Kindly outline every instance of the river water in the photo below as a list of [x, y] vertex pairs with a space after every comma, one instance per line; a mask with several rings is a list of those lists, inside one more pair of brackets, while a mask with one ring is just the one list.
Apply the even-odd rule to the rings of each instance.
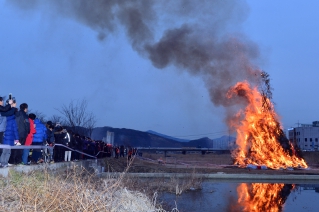
[[180, 212], [186, 212], [209, 212], [214, 211], [218, 212], [227, 211], [272, 211], [295, 212], [307, 211], [314, 212], [319, 211], [319, 182], [309, 183], [302, 182], [294, 183], [291, 182], [287, 183], [256, 183], [228, 182], [204, 181], [202, 185], [202, 189], [193, 191], [184, 192], [179, 196], [169, 193], [164, 193], [159, 196], [159, 199], [171, 208], [175, 207], [175, 203]]

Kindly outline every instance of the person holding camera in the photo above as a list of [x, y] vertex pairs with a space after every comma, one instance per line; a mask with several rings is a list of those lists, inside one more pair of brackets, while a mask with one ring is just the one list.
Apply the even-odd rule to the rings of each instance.
[[3, 104], [3, 97], [0, 97], [0, 112], [6, 112], [10, 110], [12, 108], [13, 100], [11, 99], [8, 100], [8, 105], [7, 103], [4, 107]]
[[3, 106], [3, 97], [0, 97], [0, 144], [2, 144], [3, 140], [4, 133], [6, 128], [6, 116], [1, 113], [4, 113], [10, 110], [11, 108], [12, 110], [12, 106], [13, 100], [11, 100], [8, 102], [10, 103], [5, 106]]
[[[0, 113], [0, 144], [2, 144], [3, 139], [3, 135], [6, 128], [6, 117], [4, 116]], [[3, 105], [3, 99], [4, 98], [0, 97], [0, 108], [4, 109], [2, 108], [4, 108]], [[10, 107], [11, 109], [11, 106]]]
[[[14, 146], [15, 144], [19, 145], [19, 137], [15, 114], [16, 110], [15, 105], [16, 107], [16, 102], [14, 101], [10, 106], [10, 110], [6, 112], [3, 112], [0, 114], [6, 118], [6, 123], [3, 140], [3, 144], [5, 145]], [[3, 168], [8, 167], [9, 163], [8, 164], [11, 154], [11, 148], [4, 148], [1, 155], [0, 160], [1, 165], [0, 167]], [[7, 105], [11, 103], [7, 100]]]

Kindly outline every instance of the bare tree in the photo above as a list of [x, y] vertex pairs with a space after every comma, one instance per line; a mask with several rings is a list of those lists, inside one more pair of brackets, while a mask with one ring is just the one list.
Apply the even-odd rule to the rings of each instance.
[[71, 128], [74, 132], [91, 136], [93, 129], [95, 126], [96, 122], [96, 118], [94, 114], [88, 110], [87, 105], [88, 107], [88, 102], [85, 98], [81, 100], [77, 100], [77, 101], [72, 100], [69, 104], [70, 105], [64, 105], [60, 108], [62, 109], [56, 109], [62, 114], [64, 125], [65, 125]]
[[86, 127], [87, 129], [87, 133], [90, 138], [92, 135], [93, 130], [96, 124], [96, 119], [94, 114], [93, 113], [89, 113], [91, 114], [88, 114]]
[[38, 119], [43, 123], [47, 122], [46, 121], [46, 115], [43, 113], [37, 110], [34, 110], [30, 109], [28, 110], [29, 114], [31, 113], [35, 114], [37, 119]]
[[48, 121], [50, 121], [55, 124], [57, 123], [61, 123], [59, 124], [64, 125], [64, 123], [62, 117], [58, 115], [52, 115], [49, 119], [48, 117]]

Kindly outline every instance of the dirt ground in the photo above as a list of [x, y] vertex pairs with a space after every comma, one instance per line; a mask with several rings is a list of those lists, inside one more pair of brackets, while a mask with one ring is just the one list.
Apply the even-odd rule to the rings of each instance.
[[[138, 156], [134, 158], [133, 162], [127, 172], [138, 173], [190, 173], [194, 172], [199, 173], [215, 173], [219, 172], [228, 173], [239, 173], [262, 174], [300, 174], [304, 175], [319, 174], [319, 152], [305, 152], [304, 157], [310, 168], [306, 170], [270, 170], [272, 169], [264, 170], [252, 170], [244, 168], [240, 168], [234, 165], [233, 164], [230, 154], [207, 154], [203, 155], [198, 153], [182, 155], [184, 154], [169, 153], [166, 158], [163, 154], [147, 153], [143, 153], [143, 157]], [[126, 158], [121, 158], [117, 159], [113, 158], [107, 158], [105, 161], [105, 171], [118, 172], [122, 172], [126, 170], [127, 166], [127, 162]]]

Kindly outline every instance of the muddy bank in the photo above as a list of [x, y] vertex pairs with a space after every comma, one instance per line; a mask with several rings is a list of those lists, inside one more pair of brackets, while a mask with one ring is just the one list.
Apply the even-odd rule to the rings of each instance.
[[[215, 174], [221, 172], [227, 174], [246, 174], [281, 175], [319, 175], [319, 169], [316, 163], [311, 166], [307, 170], [303, 169], [287, 170], [273, 170], [269, 169], [265, 170], [259, 170], [240, 168], [232, 164], [230, 154], [223, 154], [219, 155], [209, 154], [205, 155], [197, 154], [184, 155], [180, 154], [172, 154], [165, 158], [164, 155], [158, 154], [143, 154], [143, 157], [136, 157], [127, 171], [129, 173], [191, 173], [195, 172], [201, 174]], [[123, 172], [127, 167], [127, 160], [124, 158], [114, 159], [116, 158], [106, 158], [104, 161], [105, 172]], [[315, 162], [316, 156], [310, 155], [309, 161]]]

